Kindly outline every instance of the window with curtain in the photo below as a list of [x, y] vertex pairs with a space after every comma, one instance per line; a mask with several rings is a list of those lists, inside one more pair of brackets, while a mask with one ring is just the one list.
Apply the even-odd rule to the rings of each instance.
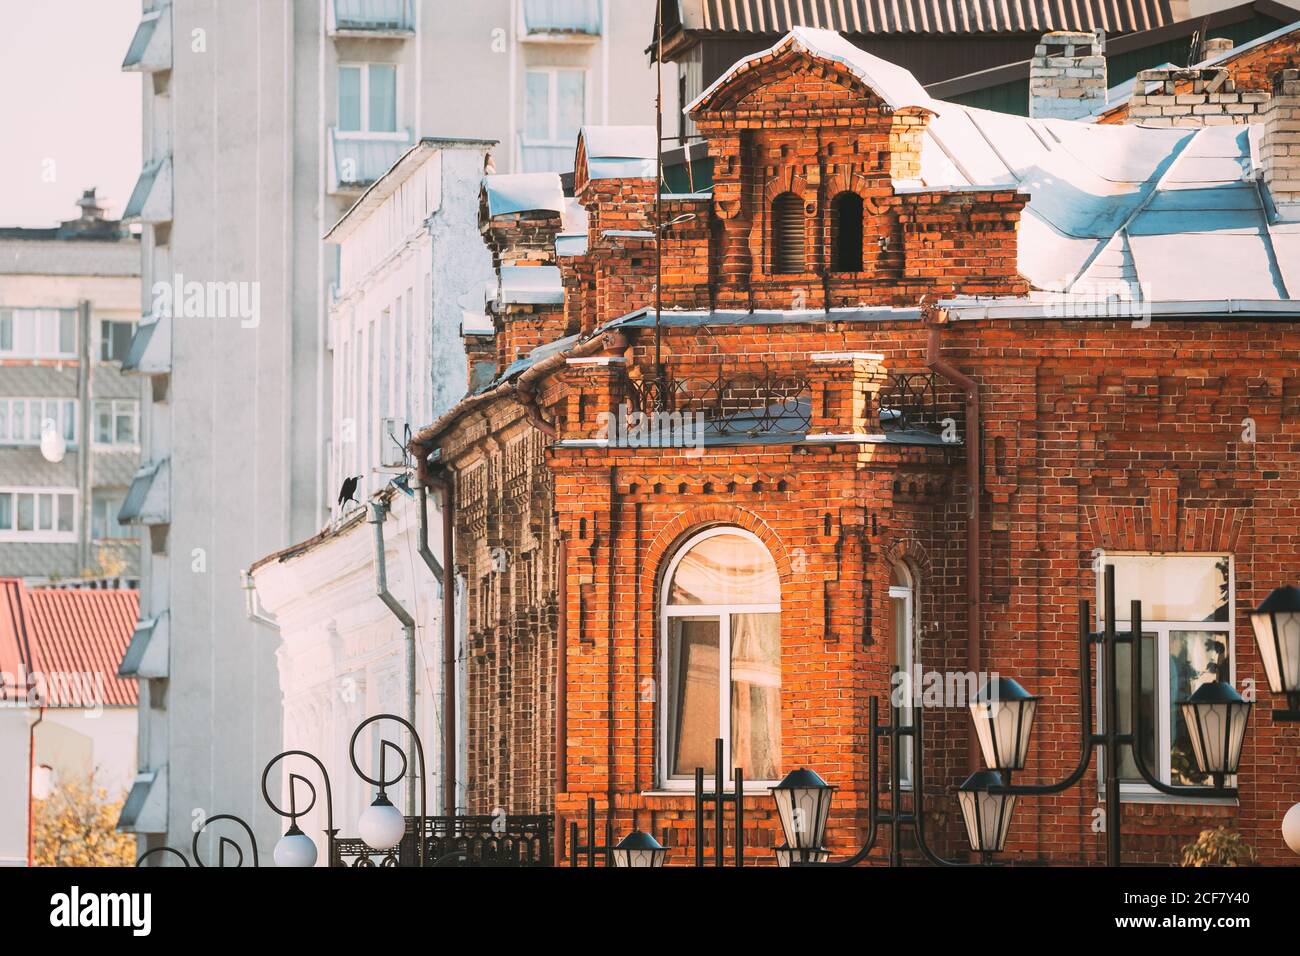
[[793, 192], [786, 192], [776, 197], [772, 204], [771, 215], [771, 252], [772, 272], [779, 274], [798, 274], [806, 271], [806, 254], [805, 219], [802, 200]]
[[396, 65], [371, 63], [367, 64], [343, 64], [338, 67], [338, 130], [342, 133], [392, 133], [397, 131], [397, 96]]
[[[1106, 554], [1103, 562], [1115, 566], [1117, 631], [1128, 631], [1131, 600], [1142, 601], [1143, 637], [1141, 644], [1142, 679], [1139, 697], [1144, 727], [1140, 745], [1146, 765], [1162, 782], [1187, 786], [1210, 785], [1210, 778], [1198, 771], [1187, 730], [1178, 706], [1203, 684], [1230, 678], [1233, 617], [1231, 556], [1225, 555], [1175, 554]], [[1131, 681], [1132, 645], [1122, 644], [1117, 647], [1119, 721], [1121, 733], [1134, 732]], [[1124, 749], [1119, 768], [1125, 790], [1150, 791], [1140, 777], [1128, 747]], [[1098, 630], [1104, 610], [1102, 589], [1104, 577], [1098, 573]], [[1097, 713], [1102, 714], [1104, 672], [1099, 665]]]
[[663, 600], [663, 671], [666, 689], [662, 719], [662, 776], [665, 786], [692, 787], [695, 768], [702, 767], [710, 775], [714, 773], [714, 741], [721, 737], [730, 766], [722, 768], [728, 777], [734, 767], [742, 767], [748, 781], [778, 781], [781, 765], [780, 697], [780, 587], [775, 561], [754, 535], [733, 527], [707, 530], [688, 541], [669, 565]]
[[831, 234], [832, 243], [831, 268], [833, 272], [855, 273], [863, 270], [863, 215], [864, 207], [862, 198], [854, 192], [840, 192], [833, 200], [831, 208], [832, 223]]
[[[891, 566], [891, 580], [889, 592], [893, 651], [893, 661], [903, 679], [899, 685], [906, 693], [900, 710], [902, 721], [909, 726], [913, 723], [914, 713], [913, 701], [917, 691], [916, 682], [922, 677], [915, 665], [914, 632], [914, 591], [911, 574], [905, 566], [896, 563]], [[901, 754], [901, 785], [910, 787], [912, 782], [912, 752], [909, 738], [901, 738], [904, 744]]]

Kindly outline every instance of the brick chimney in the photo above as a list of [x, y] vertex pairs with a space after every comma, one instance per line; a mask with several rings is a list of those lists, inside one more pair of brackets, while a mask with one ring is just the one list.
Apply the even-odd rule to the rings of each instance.
[[1263, 178], [1282, 219], [1289, 221], [1300, 221], [1300, 69], [1283, 69], [1274, 76], [1272, 96], [1262, 112], [1264, 134], [1260, 147], [1260, 160]]
[[1202, 43], [1200, 49], [1200, 57], [1202, 61], [1217, 57], [1230, 52], [1234, 46], [1233, 40], [1226, 38], [1207, 38]]
[[1257, 91], [1239, 91], [1227, 69], [1220, 67], [1204, 68], [1163, 68], [1138, 71], [1125, 123], [1148, 126], [1177, 127], [1245, 124], [1258, 119], [1258, 115], [1267, 104], [1269, 94]]
[[1030, 63], [1030, 93], [1029, 116], [1039, 118], [1077, 119], [1092, 114], [1107, 105], [1107, 70], [1104, 52], [1105, 40], [1103, 31], [1098, 30], [1093, 33], [1061, 31], [1045, 34], [1037, 45]]

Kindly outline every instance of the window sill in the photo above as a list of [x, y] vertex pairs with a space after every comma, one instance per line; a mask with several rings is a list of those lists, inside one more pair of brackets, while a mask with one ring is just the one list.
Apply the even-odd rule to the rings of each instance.
[[[639, 795], [644, 798], [682, 798], [688, 800], [694, 800], [694, 788], [681, 790], [675, 789], [662, 789], [642, 790]], [[743, 795], [747, 797], [770, 797], [770, 789], [778, 784], [774, 782], [761, 784], [751, 784], [747, 782], [744, 787]], [[705, 795], [713, 793], [710, 782], [706, 782]], [[723, 792], [729, 794], [733, 791], [733, 787], [727, 786]]]
[[[1151, 791], [1126, 791], [1121, 789], [1121, 803], [1139, 805], [1198, 806], [1211, 807], [1238, 807], [1240, 803], [1239, 799], [1227, 798], [1177, 796]], [[1098, 792], [1098, 801], [1105, 801], [1105, 790], [1103, 786]]]

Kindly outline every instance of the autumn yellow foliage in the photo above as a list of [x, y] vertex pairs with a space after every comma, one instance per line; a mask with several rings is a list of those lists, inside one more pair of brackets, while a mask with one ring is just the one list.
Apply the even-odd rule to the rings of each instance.
[[96, 788], [92, 782], [59, 783], [47, 799], [33, 801], [33, 860], [35, 866], [84, 867], [130, 866], [135, 863], [136, 847], [134, 835], [117, 832], [115, 828], [123, 801], [110, 802], [105, 788]]

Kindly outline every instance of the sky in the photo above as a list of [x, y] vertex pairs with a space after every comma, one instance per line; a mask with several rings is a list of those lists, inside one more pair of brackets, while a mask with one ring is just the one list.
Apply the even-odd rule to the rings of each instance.
[[111, 216], [120, 216], [141, 168], [141, 74], [121, 72], [120, 67], [142, 12], [141, 0], [0, 0], [0, 171], [0, 226], [49, 227], [79, 214], [75, 204], [84, 189], [95, 185]]

